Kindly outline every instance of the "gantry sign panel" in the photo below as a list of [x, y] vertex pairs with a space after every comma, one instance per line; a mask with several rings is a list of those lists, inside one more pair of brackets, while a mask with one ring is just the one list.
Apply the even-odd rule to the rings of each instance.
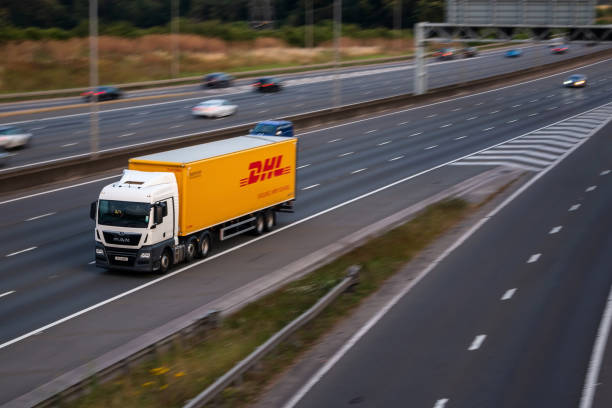
[[595, 23], [596, 11], [596, 0], [446, 0], [446, 22], [454, 24], [474, 24], [515, 25], [522, 24], [529, 25], [591, 25]]

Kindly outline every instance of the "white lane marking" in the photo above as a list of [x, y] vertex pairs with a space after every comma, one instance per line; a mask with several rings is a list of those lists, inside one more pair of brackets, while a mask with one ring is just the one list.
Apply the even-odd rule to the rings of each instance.
[[266, 109], [261, 111], [260, 111], [257, 113], [262, 114], [266, 113], [270, 110], [268, 109]]
[[589, 192], [593, 191], [598, 187], [594, 185], [592, 186], [588, 186], [590, 187], [586, 188], [585, 192]]
[[433, 408], [445, 408], [446, 404], [449, 400], [450, 399], [445, 398], [444, 399], [440, 399], [437, 401], [436, 402]]
[[439, 127], [441, 128], [445, 128], [453, 125], [451, 124], [453, 123], [448, 123], [450, 124], [446, 124]]
[[468, 349], [470, 351], [478, 350], [486, 338], [486, 335], [477, 335], [471, 344]]
[[373, 129], [375, 130], [370, 130], [365, 132], [365, 134], [368, 134], [373, 133], [377, 131], [377, 129]]
[[185, 126], [182, 124], [176, 124], [178, 125], [174, 125], [169, 128], [172, 129], [179, 128]]
[[530, 255], [532, 256], [528, 259], [527, 263], [532, 263], [537, 262], [541, 255], [542, 254], [538, 253], [536, 254]]
[[42, 127], [37, 127], [31, 128], [32, 131], [45, 129], [45, 126], [40, 126]]
[[121, 135], [117, 136], [120, 138], [127, 137], [131, 136], [135, 134], [134, 132], [128, 132], [130, 133], [125, 133]]
[[555, 96], [555, 94], [550, 94], [552, 95], [548, 95], [547, 98], [550, 98]]
[[552, 106], [554, 107], [549, 107], [545, 109], [549, 111], [552, 110], [559, 108], [556, 106]]
[[56, 212], [52, 212], [48, 213], [37, 216], [32, 217], [25, 220], [26, 221], [31, 221], [35, 220], [49, 216], [56, 214], [54, 213]]
[[489, 113], [491, 114], [495, 114], [501, 111], [497, 110], [496, 110]]
[[334, 139], [327, 142], [329, 143], [333, 143], [339, 141], [343, 140], [341, 139], [343, 138], [336, 138], [338, 139]]
[[513, 123], [517, 121], [517, 119], [513, 119], [513, 120], [506, 122], [508, 124]]
[[377, 146], [381, 146], [385, 145], [392, 142], [390, 141], [392, 140], [387, 140], [389, 141], [384, 141], [380, 143], [377, 144]]
[[612, 321], [612, 288], [611, 286], [606, 305], [603, 313], [595, 339], [591, 356], [589, 363], [588, 369], [583, 387], [579, 408], [592, 408], [596, 389], [598, 385], [598, 379], [601, 368]]
[[61, 146], [62, 147], [70, 147], [78, 144], [78, 142], [74, 142], [72, 143], [68, 143]]
[[512, 288], [512, 289], [507, 290], [503, 295], [500, 300], [508, 300], [512, 298], [515, 293], [517, 289], [516, 288]]
[[570, 207], [568, 211], [575, 211], [580, 208], [581, 204], [575, 204]]
[[424, 149], [424, 150], [428, 150], [433, 149], [439, 146], [437, 145], [433, 145], [431, 146], [430, 146]]
[[483, 131], [488, 131], [493, 129], [496, 127], [491, 127], [483, 129]]
[[342, 157], [347, 156], [355, 153], [353, 152], [348, 152], [340, 154], [339, 153], [338, 157]]
[[58, 188], [33, 194], [3, 201], [0, 202], [0, 206], [1, 205], [34, 197], [64, 190], [89, 184], [95, 183], [113, 178], [117, 178], [121, 177], [120, 173], [119, 175], [114, 175], [93, 180], [72, 185]]
[[417, 136], [419, 135], [423, 133], [424, 132], [418, 132], [414, 133], [408, 136], [411, 137]]
[[472, 117], [471, 117], [465, 120], [469, 121], [477, 118], [478, 118], [478, 116], [474, 116]]
[[321, 184], [315, 184], [302, 188], [302, 190], [308, 190], [316, 187], [320, 185]]
[[562, 226], [556, 226], [552, 228], [549, 232], [549, 234], [555, 234], [559, 232], [560, 230], [561, 232]]
[[460, 140], [467, 137], [468, 136], [463, 135], [465, 136], [460, 136], [453, 139], [455, 140]]
[[135, 126], [139, 125], [143, 123], [143, 121], [139, 121], [135, 122], [132, 122], [127, 125], [131, 126]]
[[11, 294], [15, 293], [15, 290], [13, 290], [0, 294], [0, 298], [6, 296], [10, 295]]
[[306, 165], [302, 165], [296, 168], [299, 169], [297, 170], [304, 168], [305, 168], [311, 165], [312, 164], [304, 164]]
[[611, 173], [611, 170], [605, 170], [601, 172], [600, 175], [603, 176]]
[[518, 104], [511, 106], [514, 108], [522, 106], [520, 105], [522, 104]]
[[393, 161], [398, 160], [404, 157], [402, 154], [401, 156], [399, 156], [392, 158], [388, 160], [389, 162]]
[[398, 123], [398, 127], [399, 126], [405, 125], [409, 123], [408, 121], [406, 121]]
[[351, 172], [351, 174], [356, 174], [364, 171], [368, 169], [366, 168], [362, 168]]
[[479, 106], [483, 104], [485, 102], [480, 102], [475, 105], [478, 106]]
[[528, 102], [533, 103], [538, 101], [538, 99], [533, 99], [535, 100], [531, 100]]
[[23, 250], [17, 251], [6, 255], [6, 257], [10, 257], [23, 253], [31, 251], [37, 248], [38, 247], [34, 246]]
[[146, 115], [150, 113], [149, 111], [144, 111], [146, 112], [139, 112], [138, 115]]
[[300, 103], [300, 104], [293, 105], [296, 107], [300, 107], [304, 106], [304, 103]]
[[95, 264], [96, 261], [95, 260], [90, 262], [87, 264], [93, 265], [91, 264]]
[[453, 111], [454, 112], [461, 110], [461, 108], [456, 108], [451, 110]]
[[426, 118], [432, 118], [437, 116], [437, 114], [433, 114], [426, 116]]
[[538, 115], [538, 112], [534, 113], [527, 115], [530, 117]]

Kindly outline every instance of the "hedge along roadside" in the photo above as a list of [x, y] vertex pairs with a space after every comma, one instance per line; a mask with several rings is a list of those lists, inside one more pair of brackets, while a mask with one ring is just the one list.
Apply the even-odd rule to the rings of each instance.
[[[0, 194], [72, 178], [81, 177], [112, 169], [125, 167], [130, 157], [190, 146], [209, 141], [244, 135], [252, 125], [243, 125], [230, 128], [180, 136], [164, 140], [139, 144], [124, 148], [111, 149], [102, 151], [95, 155], [83, 154], [41, 165], [0, 172]], [[305, 113], [280, 119], [293, 121], [297, 129], [341, 121], [364, 115], [370, 115], [390, 110], [405, 108], [418, 104], [435, 103], [455, 96], [464, 96], [493, 88], [502, 82], [515, 83], [544, 74], [553, 74], [575, 67], [612, 57], [612, 49], [600, 51], [586, 56], [576, 57], [563, 61], [458, 84], [441, 87], [422, 95], [407, 94]]]

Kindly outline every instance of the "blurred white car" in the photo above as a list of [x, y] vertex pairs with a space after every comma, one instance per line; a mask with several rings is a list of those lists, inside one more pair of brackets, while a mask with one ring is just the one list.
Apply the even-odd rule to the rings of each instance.
[[233, 105], [233, 104], [226, 100], [220, 99], [215, 99], [202, 102], [192, 108], [192, 113], [194, 116], [215, 117], [219, 117], [228, 116], [234, 114], [237, 110], [237, 105]]
[[11, 149], [26, 146], [29, 142], [32, 135], [19, 128], [15, 126], [8, 125], [0, 126], [0, 147], [6, 149]]

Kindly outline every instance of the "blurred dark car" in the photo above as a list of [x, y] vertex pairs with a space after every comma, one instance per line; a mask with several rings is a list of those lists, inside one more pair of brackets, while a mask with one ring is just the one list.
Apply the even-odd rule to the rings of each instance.
[[123, 96], [123, 92], [119, 89], [115, 87], [107, 86], [100, 86], [95, 89], [95, 91], [86, 91], [81, 94], [85, 102], [88, 102], [95, 98], [99, 101], [107, 100], [111, 100], [120, 98]]
[[505, 57], [512, 58], [518, 57], [522, 55], [522, 50], [520, 49], [510, 49], [512, 50], [508, 50], [505, 54]]
[[455, 51], [451, 48], [445, 48], [447, 49], [442, 49], [433, 54], [439, 60], [445, 61], [446, 60], [452, 60], [454, 59]]
[[567, 52], [569, 48], [567, 45], [563, 45], [555, 47], [552, 50], [552, 54], [563, 54]]
[[275, 78], [269, 77], [263, 77], [265, 78], [260, 78], [256, 80], [251, 84], [255, 91], [266, 92], [276, 92], [280, 91], [283, 87], [283, 82]]
[[585, 75], [577, 74], [573, 74], [562, 83], [566, 87], [585, 87], [587, 84], [587, 78]]
[[219, 72], [213, 73], [207, 75], [203, 78], [202, 85], [203, 88], [217, 88], [228, 87], [232, 86], [234, 81], [234, 77], [225, 73]]
[[478, 51], [477, 48], [473, 47], [467, 47], [462, 50], [463, 56], [464, 58], [468, 58], [477, 56], [478, 55]]
[[277, 136], [292, 137], [294, 136], [293, 125], [292, 121], [272, 120], [258, 122], [254, 128], [250, 129], [249, 134], [252, 135]]

